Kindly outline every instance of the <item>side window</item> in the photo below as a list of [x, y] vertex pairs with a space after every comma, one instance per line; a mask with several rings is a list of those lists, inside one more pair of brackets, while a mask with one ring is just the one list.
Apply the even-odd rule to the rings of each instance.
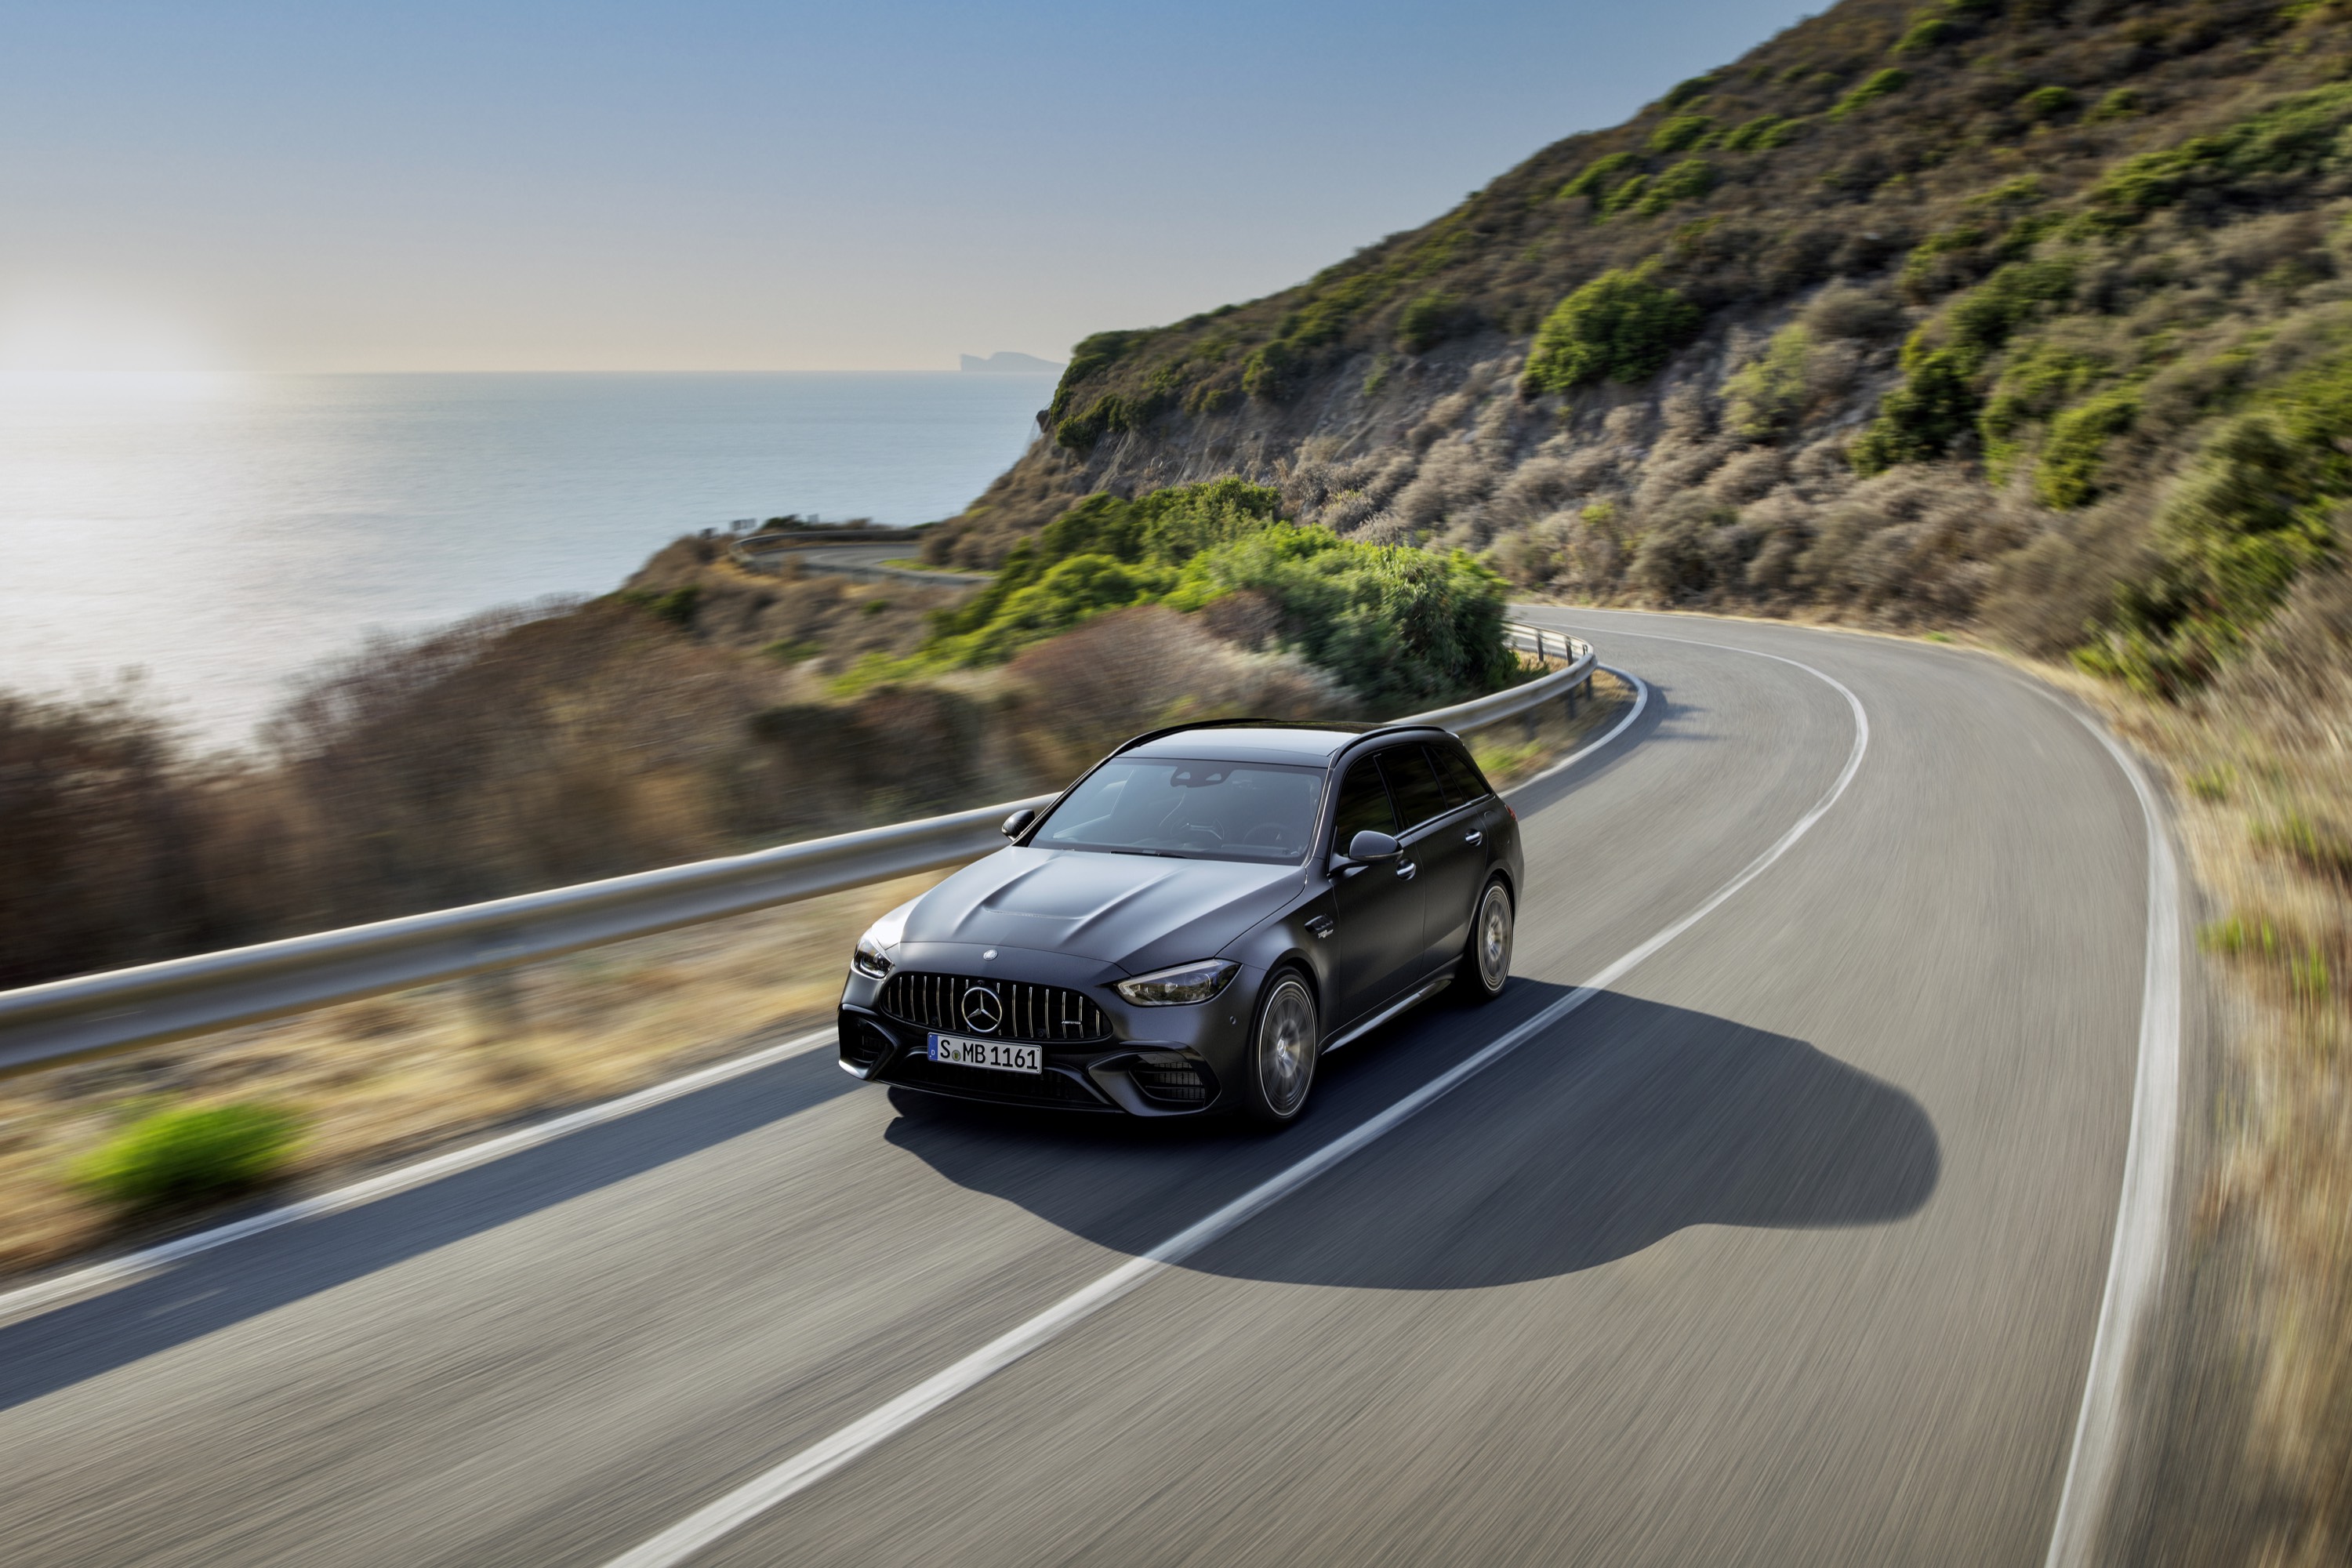
[[1486, 782], [1466, 757], [1449, 747], [1439, 745], [1428, 748], [1445, 786], [1448, 798], [1456, 805], [1492, 793]]
[[1389, 795], [1373, 759], [1364, 758], [1350, 765], [1342, 784], [1335, 811], [1334, 849], [1343, 854], [1356, 833], [1370, 830], [1394, 836], [1400, 831]]
[[1451, 809], [1423, 747], [1407, 744], [1394, 747], [1378, 754], [1407, 832]]

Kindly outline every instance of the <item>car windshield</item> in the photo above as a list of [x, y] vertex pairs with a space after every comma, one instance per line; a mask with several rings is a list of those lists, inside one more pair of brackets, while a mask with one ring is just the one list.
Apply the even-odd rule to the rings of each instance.
[[1304, 858], [1312, 837], [1324, 776], [1321, 769], [1200, 759], [1114, 759], [1088, 776], [1049, 816], [1031, 843], [1046, 847], [1297, 863]]

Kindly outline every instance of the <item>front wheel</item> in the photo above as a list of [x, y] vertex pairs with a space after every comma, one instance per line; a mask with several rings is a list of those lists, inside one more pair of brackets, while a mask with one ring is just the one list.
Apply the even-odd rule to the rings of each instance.
[[1498, 878], [1486, 884], [1475, 911], [1461, 971], [1465, 999], [1474, 1005], [1490, 1002], [1501, 994], [1508, 977], [1514, 931], [1514, 915], [1509, 890]]
[[1260, 1001], [1243, 1085], [1241, 1113], [1249, 1121], [1269, 1128], [1286, 1125], [1297, 1118], [1308, 1097], [1319, 1047], [1319, 1017], [1313, 994], [1298, 973], [1286, 970], [1276, 974]]

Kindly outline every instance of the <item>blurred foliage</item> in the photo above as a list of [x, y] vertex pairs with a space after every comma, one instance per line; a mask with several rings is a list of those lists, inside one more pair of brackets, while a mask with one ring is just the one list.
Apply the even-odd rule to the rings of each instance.
[[75, 1164], [74, 1182], [110, 1202], [127, 1208], [156, 1207], [199, 1201], [261, 1185], [282, 1170], [292, 1158], [299, 1135], [299, 1122], [291, 1113], [268, 1104], [238, 1103], [208, 1108], [164, 1110], [139, 1118]]

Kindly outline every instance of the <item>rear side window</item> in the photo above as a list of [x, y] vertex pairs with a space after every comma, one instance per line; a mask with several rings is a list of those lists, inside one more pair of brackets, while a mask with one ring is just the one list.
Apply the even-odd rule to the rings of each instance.
[[1365, 758], [1352, 764], [1344, 778], [1335, 813], [1334, 846], [1343, 853], [1357, 832], [1373, 831], [1394, 836], [1400, 831], [1390, 797], [1374, 759]]
[[1402, 745], [1383, 752], [1378, 756], [1398, 810], [1408, 831], [1449, 811], [1450, 807], [1445, 793], [1433, 770], [1424, 748], [1419, 745]]
[[1431, 746], [1428, 750], [1444, 784], [1448, 797], [1455, 805], [1482, 797], [1492, 792], [1467, 758], [1445, 746]]

